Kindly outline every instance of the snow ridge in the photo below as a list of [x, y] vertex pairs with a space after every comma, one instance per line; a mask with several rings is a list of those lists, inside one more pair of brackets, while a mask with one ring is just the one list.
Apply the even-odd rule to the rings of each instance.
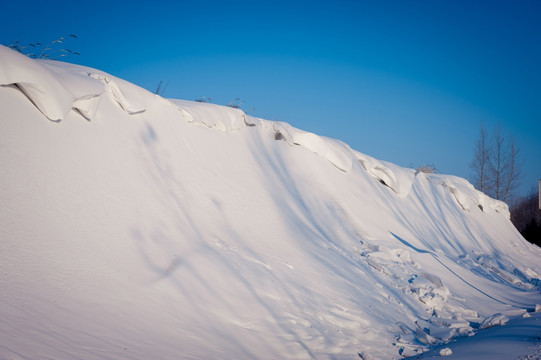
[[[470, 336], [541, 310], [541, 268], [538, 264], [539, 249], [525, 241], [510, 223], [507, 205], [483, 195], [464, 179], [446, 175], [420, 173], [357, 152], [343, 142], [297, 129], [286, 123], [263, 120], [226, 106], [162, 98], [99, 70], [59, 62], [33, 60], [0, 45], [0, 182], [0, 201], [10, 206], [0, 211], [0, 286], [11, 291], [0, 292], [0, 357], [113, 359], [136, 358], [175, 358], [394, 359], [418, 355], [458, 337]], [[451, 344], [441, 354], [455, 354]]]
[[[0, 85], [16, 85], [40, 111], [51, 121], [62, 121], [71, 110], [79, 112], [85, 119], [90, 120], [96, 116], [102, 96], [107, 93], [109, 98], [114, 100], [127, 114], [137, 114], [147, 110], [141, 99], [134, 95], [132, 101], [122, 92], [113, 77], [97, 71], [74, 67], [67, 71], [53, 61], [36, 61], [0, 45]], [[353, 150], [347, 145], [339, 141], [296, 129], [288, 124], [280, 122], [272, 122], [275, 139], [283, 140], [291, 146], [301, 146], [324, 158], [340, 170], [348, 172], [352, 169], [354, 161], [358, 161], [369, 174], [392, 190], [400, 197], [405, 197], [409, 194], [415, 174], [413, 170], [401, 168], [393, 164], [382, 162]], [[265, 126], [268, 121], [247, 116], [242, 110], [211, 104], [205, 104], [181, 100], [170, 100], [181, 112], [188, 122], [216, 129], [224, 133], [238, 130], [246, 126]], [[483, 211], [495, 211], [510, 217], [506, 204], [489, 198], [482, 193], [477, 191], [465, 179], [446, 177], [441, 180], [441, 185], [448, 188], [462, 208], [466, 211], [470, 211], [472, 207], [477, 206]]]

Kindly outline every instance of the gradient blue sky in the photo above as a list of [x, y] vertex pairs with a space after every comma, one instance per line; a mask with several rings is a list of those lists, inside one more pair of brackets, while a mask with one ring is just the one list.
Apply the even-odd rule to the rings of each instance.
[[100, 1], [4, 1], [0, 8], [0, 43], [6, 45], [16, 40], [26, 43], [51, 41], [61, 36], [76, 34], [80, 38], [71, 40], [66, 46], [82, 54], [65, 60], [103, 70], [151, 90], [156, 88], [160, 80], [169, 83], [164, 97], [193, 100], [205, 96], [223, 105], [238, 97], [244, 100], [244, 109], [254, 116], [287, 122], [298, 128], [342, 140], [360, 152], [404, 166], [434, 164], [440, 172], [469, 178], [472, 154], [481, 124], [492, 130], [499, 122], [505, 134], [512, 133], [521, 148], [523, 175], [519, 192], [523, 194], [536, 187], [541, 174], [541, 1], [459, 1], [453, 0], [339, 1]]

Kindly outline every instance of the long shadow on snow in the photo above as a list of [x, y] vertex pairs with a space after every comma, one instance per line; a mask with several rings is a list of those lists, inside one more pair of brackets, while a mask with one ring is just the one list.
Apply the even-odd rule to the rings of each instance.
[[[279, 150], [272, 152], [259, 144], [253, 148], [258, 150], [259, 161], [268, 165], [273, 171], [268, 172], [272, 177], [267, 178], [271, 184], [270, 188], [275, 188], [277, 183], [282, 187], [284, 195], [273, 198], [282, 211], [284, 222], [304, 235], [302, 239], [295, 239], [303, 249], [309, 250], [306, 245], [312, 243], [319, 245], [310, 252], [316, 263], [323, 264], [329, 272], [337, 276], [357, 292], [360, 298], [356, 300], [356, 305], [362, 309], [362, 301], [369, 297], [376, 299], [375, 294], [365, 289], [361, 290], [359, 280], [373, 284], [382, 282], [382, 279], [371, 272], [368, 265], [359, 263], [350, 249], [343, 249], [343, 246], [334, 240], [345, 236], [336, 233], [336, 229], [325, 224], [340, 224], [340, 229], [347, 232], [352, 245], [357, 243], [355, 227], [336, 213], [340, 211], [345, 213], [344, 209], [336, 209], [336, 204], [331, 202], [322, 195], [316, 195], [326, 208], [327, 213], [323, 215], [315, 212], [305, 200], [300, 186], [295, 182], [294, 177], [290, 170], [284, 165], [287, 161], [281, 157], [285, 155]], [[388, 314], [376, 314], [371, 308], [369, 312], [373, 318], [379, 316], [381, 321], [388, 322]], [[403, 294], [391, 286], [387, 286], [386, 290], [394, 294], [396, 298], [402, 298]], [[411, 313], [418, 313], [419, 309], [407, 301], [405, 304]], [[363, 269], [364, 277], [359, 277], [357, 272], [351, 269]], [[333, 251], [327, 255], [320, 249], [325, 248]], [[366, 274], [371, 275], [372, 281], [366, 281]], [[290, 146], [280, 141], [277, 146]], [[393, 313], [396, 315], [397, 309], [393, 309]], [[286, 201], [292, 198], [296, 201]], [[404, 315], [404, 320], [408, 317]]]
[[[179, 195], [180, 185], [171, 175], [170, 167], [161, 160], [167, 158], [159, 155], [157, 147], [159, 140], [152, 128], [148, 124], [146, 130], [142, 135], [142, 142], [147, 150], [150, 157], [147, 166], [159, 189], [165, 192], [163, 199], [169, 209], [172, 201], [173, 205], [171, 212], [178, 219], [179, 223], [187, 222], [190, 229], [195, 235], [194, 242], [198, 243], [200, 248], [199, 252], [203, 252], [217, 261], [242, 283], [252, 296], [265, 310], [284, 333], [291, 335], [311, 358], [316, 357], [296, 333], [281, 323], [280, 318], [273, 308], [259, 295], [257, 290], [243, 274], [240, 268], [235, 268], [229, 259], [207, 244], [207, 240], [190, 214], [185, 208]], [[185, 257], [173, 260], [171, 264], [164, 268], [153, 261], [141, 246], [143, 235], [137, 228], [133, 228], [130, 233], [137, 241], [141, 255], [150, 270], [158, 275], [160, 279], [167, 279], [176, 285], [179, 291], [190, 303], [195, 309], [199, 309], [198, 315], [205, 319], [205, 323], [217, 334], [222, 333], [221, 329], [212, 326], [216, 321], [208, 316], [209, 311], [201, 306], [201, 301], [191, 295], [190, 289], [185, 288], [179, 280], [172, 274], [178, 271], [188, 271], [201, 284], [216, 298], [221, 297], [198, 271], [190, 263]], [[232, 337], [228, 337], [223, 340], [234, 342], [236, 348], [241, 350], [247, 358], [258, 358], [257, 354], [253, 353]], [[283, 285], [282, 288], [290, 298], [292, 302], [296, 303], [295, 298], [292, 293], [287, 290], [287, 286]], [[273, 273], [267, 270], [269, 277], [281, 282]], [[259, 335], [262, 344], [267, 343], [263, 335]], [[275, 354], [277, 359], [285, 354]], [[266, 352], [264, 357], [268, 357], [272, 353]], [[230, 232], [234, 234], [234, 229], [230, 228]], [[232, 314], [234, 309], [229, 308]], [[256, 254], [250, 254], [256, 258]]]
[[517, 308], [523, 308], [512, 304], [506, 303], [498, 299], [487, 293], [475, 286], [459, 275], [448, 266], [441, 261], [437, 255], [429, 251], [424, 250], [414, 247], [410, 243], [391, 232], [391, 233], [395, 238], [408, 247], [419, 253], [429, 254], [444, 267], [454, 275], [461, 280], [466, 284], [477, 291], [495, 301], [502, 304]]

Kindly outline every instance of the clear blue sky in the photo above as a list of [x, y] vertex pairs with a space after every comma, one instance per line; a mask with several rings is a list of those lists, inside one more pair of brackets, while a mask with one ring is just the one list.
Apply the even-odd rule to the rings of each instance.
[[82, 54], [65, 60], [103, 70], [151, 90], [162, 80], [169, 84], [164, 96], [192, 100], [208, 96], [216, 103], [225, 104], [238, 97], [245, 101], [244, 108], [251, 114], [267, 119], [284, 121], [302, 129], [342, 140], [358, 151], [404, 166], [434, 164], [440, 172], [470, 178], [469, 165], [481, 123], [491, 130], [499, 122], [505, 134], [512, 133], [519, 144], [524, 165], [520, 193], [536, 188], [541, 171], [541, 1], [458, 1], [454, 0], [334, 1], [100, 1], [4, 1], [0, 8], [0, 43], [5, 45], [16, 40], [26, 43], [50, 41], [74, 33], [80, 38], [70, 40], [67, 47]]

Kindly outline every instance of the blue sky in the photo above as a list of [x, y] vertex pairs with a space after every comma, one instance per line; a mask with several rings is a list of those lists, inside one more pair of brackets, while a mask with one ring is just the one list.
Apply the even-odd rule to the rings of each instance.
[[435, 165], [440, 172], [469, 178], [473, 150], [481, 124], [490, 129], [499, 123], [505, 134], [512, 134], [521, 148], [523, 171], [519, 193], [525, 193], [535, 187], [541, 174], [541, 1], [453, 1], [447, 0], [345, 1], [335, 0], [327, 2], [307, 1], [99, 1], [90, 2], [56, 1], [9, 1], [0, 6], [0, 43], [8, 44], [16, 40], [26, 43], [51, 41], [61, 36], [76, 34], [79, 39], [70, 39], [66, 46], [82, 54], [65, 60], [103, 70], [153, 91], [161, 80], [169, 84], [163, 96], [191, 100], [206, 97], [221, 105], [241, 97], [247, 113], [267, 119], [285, 121], [301, 129], [342, 140], [358, 151], [404, 166]]

